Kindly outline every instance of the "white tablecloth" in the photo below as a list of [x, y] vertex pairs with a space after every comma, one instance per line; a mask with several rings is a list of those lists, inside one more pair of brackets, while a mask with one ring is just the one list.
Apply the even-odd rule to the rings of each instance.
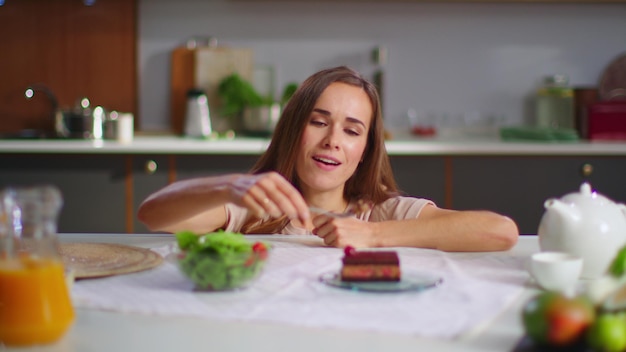
[[[405, 334], [428, 337], [453, 338], [477, 332], [499, 314], [521, 293], [528, 278], [523, 258], [485, 253], [447, 253], [429, 249], [393, 248], [399, 255], [403, 272], [423, 272], [441, 276], [444, 283], [432, 289], [397, 293], [380, 293], [358, 292], [328, 286], [319, 281], [320, 274], [339, 271], [343, 250], [323, 246], [320, 240], [312, 236], [292, 236], [298, 241], [292, 242], [288, 235], [271, 242], [273, 247], [264, 271], [254, 284], [244, 290], [224, 292], [195, 292], [191, 283], [180, 273], [175, 265], [169, 262], [149, 271], [98, 279], [80, 280], [73, 285], [72, 294], [75, 306], [105, 310], [169, 316], [180, 315], [194, 316], [211, 319], [278, 323], [321, 328], [346, 329]], [[165, 255], [169, 248], [161, 247], [153, 249]]]

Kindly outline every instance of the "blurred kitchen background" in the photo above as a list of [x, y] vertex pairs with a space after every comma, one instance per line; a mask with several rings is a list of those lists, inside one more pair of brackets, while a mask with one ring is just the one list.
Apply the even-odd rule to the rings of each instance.
[[[336, 1], [140, 0], [136, 2], [120, 0], [3, 0], [0, 9], [0, 78], [0, 115], [4, 129], [31, 127], [18, 125], [17, 120], [34, 119], [34, 103], [20, 100], [24, 87], [35, 82], [44, 83], [55, 93], [60, 106], [71, 106], [79, 96], [89, 96], [94, 104], [134, 113], [136, 131], [167, 131], [171, 129], [170, 85], [172, 52], [193, 37], [214, 37], [220, 46], [252, 49], [255, 67], [270, 68], [274, 73], [274, 89], [278, 92], [287, 82], [300, 82], [318, 69], [341, 64], [350, 65], [370, 77], [382, 72], [384, 113], [388, 129], [406, 128], [408, 110], [431, 114], [438, 119], [461, 123], [464, 116], [489, 116], [489, 123], [508, 125], [532, 123], [532, 98], [545, 75], [566, 74], [573, 87], [596, 87], [605, 68], [626, 49], [626, 3], [590, 1], [494, 1], [490, 2], [458, 1]], [[382, 49], [386, 56], [382, 61], [371, 60], [374, 49]], [[38, 115], [45, 109], [46, 102], [42, 100]]]

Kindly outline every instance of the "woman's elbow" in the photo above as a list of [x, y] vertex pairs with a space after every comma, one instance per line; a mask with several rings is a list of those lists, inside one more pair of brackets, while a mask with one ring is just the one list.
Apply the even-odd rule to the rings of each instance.
[[159, 216], [154, 216], [154, 211], [150, 209], [150, 204], [147, 202], [143, 202], [139, 207], [136, 215], [138, 220], [147, 227], [150, 231], [154, 232], [163, 230], [161, 224], [158, 223]]
[[143, 201], [139, 206], [137, 210], [137, 214], [136, 215], [138, 220], [145, 224], [148, 221], [150, 217], [150, 213], [149, 206], [146, 201]]
[[505, 216], [501, 216], [501, 217], [498, 221], [498, 223], [494, 228], [493, 236], [495, 240], [493, 242], [495, 247], [494, 250], [508, 250], [515, 246], [518, 240], [519, 236], [519, 230], [517, 225], [514, 220], [510, 218]]

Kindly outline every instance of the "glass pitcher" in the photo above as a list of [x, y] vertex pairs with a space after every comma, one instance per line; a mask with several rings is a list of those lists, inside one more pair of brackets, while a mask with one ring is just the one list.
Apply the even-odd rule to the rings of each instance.
[[57, 248], [57, 220], [62, 204], [62, 197], [60, 192], [55, 186], [7, 187], [0, 191], [0, 346], [22, 346], [51, 343], [61, 338], [74, 320], [74, 312], [64, 274], [63, 262]]

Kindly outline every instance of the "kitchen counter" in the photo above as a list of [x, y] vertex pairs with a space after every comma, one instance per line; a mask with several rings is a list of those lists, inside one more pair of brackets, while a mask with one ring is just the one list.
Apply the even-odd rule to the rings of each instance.
[[[136, 136], [131, 143], [125, 144], [109, 140], [0, 140], [0, 154], [31, 153], [54, 154], [181, 154], [258, 155], [265, 151], [269, 143], [269, 139], [262, 138], [240, 137], [229, 139], [204, 140], [170, 136]], [[626, 156], [626, 142], [592, 142], [588, 141], [568, 142], [541, 142], [529, 141], [515, 142], [503, 141], [493, 136], [414, 137], [397, 133], [394, 138], [385, 142], [389, 155], [423, 155], [427, 156], [456, 155], [575, 155], [584, 156], [589, 155]]]

